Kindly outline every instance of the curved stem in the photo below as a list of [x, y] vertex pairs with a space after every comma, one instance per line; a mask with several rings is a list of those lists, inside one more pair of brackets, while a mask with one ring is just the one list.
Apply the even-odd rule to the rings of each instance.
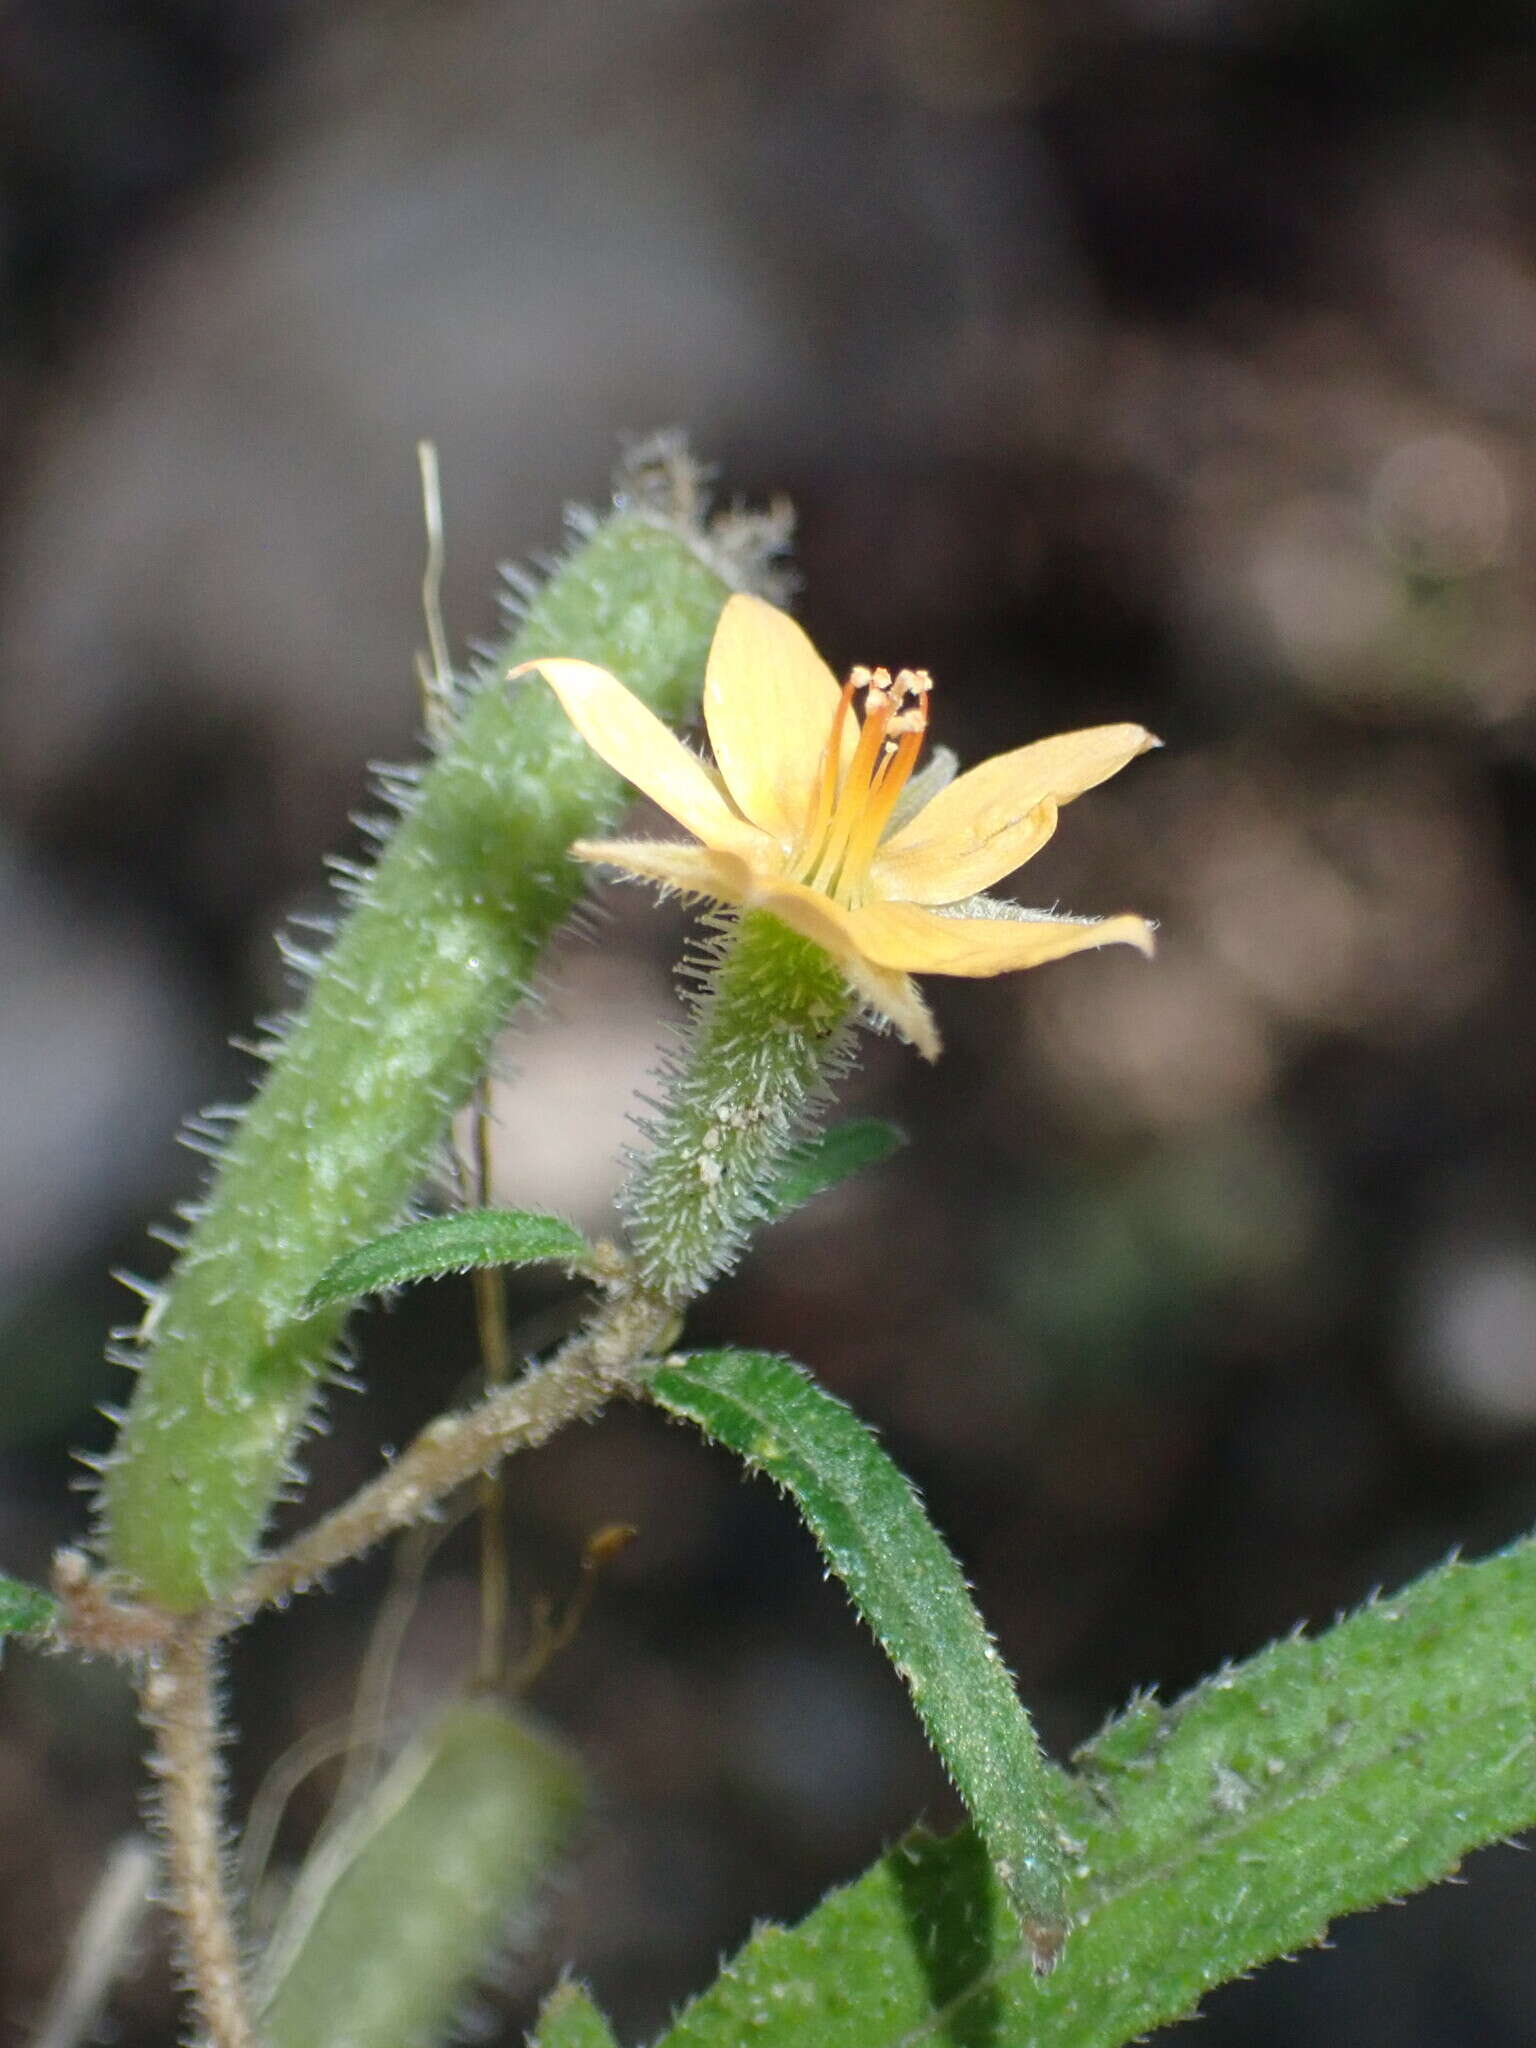
[[677, 1317], [670, 1305], [644, 1290], [619, 1295], [549, 1361], [511, 1384], [496, 1388], [473, 1408], [441, 1416], [427, 1426], [384, 1473], [251, 1572], [231, 1600], [223, 1625], [232, 1627], [266, 1605], [283, 1602], [388, 1535], [420, 1519], [457, 1488], [495, 1466], [512, 1451], [541, 1445], [568, 1423], [593, 1417], [616, 1395], [634, 1388], [676, 1331]]

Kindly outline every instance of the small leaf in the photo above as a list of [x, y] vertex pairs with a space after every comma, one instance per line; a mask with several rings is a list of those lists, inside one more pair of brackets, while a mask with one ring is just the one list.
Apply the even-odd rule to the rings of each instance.
[[1055, 1785], [1026, 1712], [973, 1604], [960, 1570], [925, 1514], [918, 1497], [863, 1423], [790, 1361], [770, 1354], [721, 1351], [670, 1362], [652, 1380], [651, 1395], [669, 1412], [687, 1419], [791, 1493], [830, 1566], [904, 1679], [923, 1724], [969, 1810], [1026, 1933], [1038, 1969], [1051, 1968], [1066, 1935], [1063, 1857], [1055, 1823]]
[[0, 1635], [44, 1633], [54, 1625], [58, 1612], [57, 1602], [47, 1592], [26, 1583], [0, 1574]]
[[343, 1254], [326, 1268], [305, 1299], [307, 1311], [418, 1280], [476, 1268], [550, 1261], [576, 1266], [590, 1255], [587, 1241], [573, 1226], [553, 1216], [511, 1209], [472, 1209], [413, 1223]]
[[907, 1144], [906, 1134], [895, 1125], [880, 1118], [846, 1120], [793, 1147], [767, 1193], [771, 1217], [778, 1219], [863, 1169], [882, 1163]]
[[571, 1980], [558, 1985], [542, 2006], [528, 2048], [618, 2048], [616, 2038], [605, 2017], [582, 1986]]

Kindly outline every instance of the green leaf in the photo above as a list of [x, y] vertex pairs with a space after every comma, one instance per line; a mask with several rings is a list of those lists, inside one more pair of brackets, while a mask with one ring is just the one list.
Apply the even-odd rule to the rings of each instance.
[[305, 1305], [311, 1309], [354, 1299], [414, 1281], [477, 1268], [550, 1261], [578, 1266], [591, 1250], [581, 1233], [558, 1217], [512, 1209], [473, 1209], [411, 1223], [342, 1255], [328, 1266], [308, 1294]]
[[46, 1592], [27, 1583], [0, 1574], [0, 1637], [10, 1634], [31, 1634], [47, 1632], [54, 1625], [58, 1612], [57, 1602]]
[[774, 1218], [782, 1217], [861, 1170], [880, 1164], [905, 1146], [907, 1136], [896, 1125], [879, 1118], [846, 1120], [793, 1147], [766, 1195]]
[[495, 1967], [510, 1928], [527, 1921], [551, 1863], [566, 1846], [584, 1803], [583, 1778], [568, 1752], [522, 1716], [491, 1702], [470, 1700], [448, 1706], [410, 1742], [358, 1808], [320, 1839], [303, 1868], [252, 1983], [265, 2048], [408, 2048], [447, 2038], [471, 1991]]
[[1027, 1715], [970, 1597], [959, 1568], [929, 1521], [913, 1489], [862, 1422], [791, 1362], [770, 1354], [720, 1351], [669, 1363], [652, 1381], [653, 1398], [772, 1478], [793, 1496], [825, 1557], [904, 1680], [923, 1724], [969, 1810], [1021, 1921], [1038, 1968], [1050, 1969], [1065, 1934], [1063, 1857], [1055, 1819], [1055, 1787]]
[[1079, 1754], [1077, 1776], [1064, 1782], [1062, 1822], [1073, 1839], [1073, 1933], [1059, 1971], [1040, 1984], [975, 1835], [912, 1839], [790, 1931], [773, 1927], [753, 1938], [706, 1993], [685, 2010], [661, 2048], [854, 2048], [983, 2048], [1115, 2048], [1192, 2011], [1208, 1989], [1322, 1937], [1332, 1919], [1417, 1889], [1451, 1873], [1467, 1851], [1536, 1822], [1536, 1544], [1528, 1541], [1480, 1564], [1445, 1566], [1393, 1599], [1374, 1603], [1314, 1641], [1292, 1638], [1215, 1677], [1167, 1710], [1143, 1700]]
[[541, 2009], [528, 2048], [618, 2048], [617, 2040], [604, 2016], [581, 1985], [567, 1980], [551, 1993]]

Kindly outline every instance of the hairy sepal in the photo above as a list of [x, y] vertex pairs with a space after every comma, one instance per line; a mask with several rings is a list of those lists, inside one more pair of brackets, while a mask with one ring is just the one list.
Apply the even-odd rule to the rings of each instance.
[[621, 1200], [643, 1282], [671, 1301], [684, 1302], [733, 1265], [756, 1228], [782, 1210], [778, 1190], [782, 1173], [811, 1130], [853, 1057], [850, 999], [840, 971], [828, 954], [766, 913], [750, 911], [739, 918], [712, 917], [713, 933], [689, 964], [692, 1025], [660, 1073], [664, 1094], [644, 1131], [650, 1148], [638, 1156]]

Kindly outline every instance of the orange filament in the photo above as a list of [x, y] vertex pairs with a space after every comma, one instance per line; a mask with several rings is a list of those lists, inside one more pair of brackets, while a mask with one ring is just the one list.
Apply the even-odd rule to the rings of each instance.
[[855, 692], [870, 681], [868, 670], [855, 668], [844, 687], [832, 720], [829, 737], [822, 755], [813, 803], [801, 841], [800, 852], [805, 853], [821, 844], [833, 812], [839, 778], [842, 734]]
[[[894, 680], [886, 670], [854, 669], [842, 693], [832, 723], [795, 864], [801, 876], [813, 886], [856, 904], [869, 865], [921, 750], [927, 723], [927, 695], [932, 685], [925, 672], [901, 671]], [[842, 734], [853, 696], [862, 688], [866, 697], [857, 745], [845, 771], [840, 770]]]
[[883, 836], [893, 810], [910, 776], [923, 743], [923, 728], [906, 730], [894, 745], [887, 740], [886, 753], [874, 782], [863, 815], [849, 840], [844, 861], [845, 875], [857, 885], [862, 879]]

